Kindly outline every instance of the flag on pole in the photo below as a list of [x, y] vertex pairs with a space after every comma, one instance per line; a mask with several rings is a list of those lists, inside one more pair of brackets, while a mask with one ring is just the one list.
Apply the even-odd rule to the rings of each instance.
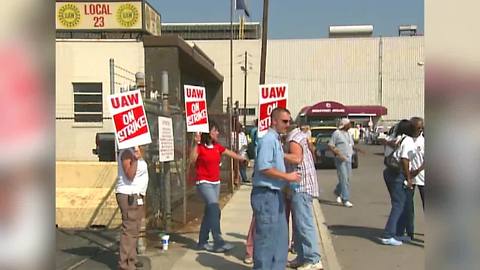
[[244, 10], [244, 11], [248, 18], [249, 16], [250, 18], [249, 10], [248, 12], [247, 6], [245, 0], [235, 0], [236, 4], [235, 2], [235, 10]]

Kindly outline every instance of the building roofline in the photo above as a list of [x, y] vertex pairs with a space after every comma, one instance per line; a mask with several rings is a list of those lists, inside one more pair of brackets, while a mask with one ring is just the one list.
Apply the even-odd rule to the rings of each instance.
[[[162, 22], [162, 26], [193, 26], [212, 25], [230, 25], [230, 22], [215, 22], [197, 23], [170, 23]], [[248, 25], [260, 25], [260, 22], [246, 22], [243, 24]], [[239, 22], [233, 22], [234, 26], [236, 24], [239, 24]]]
[[207, 70], [219, 81], [223, 82], [224, 78], [214, 67], [214, 62], [201, 50], [196, 46], [191, 46], [184, 40], [180, 36], [176, 35], [163, 35], [161, 36], [144, 36], [143, 43], [145, 48], [150, 47], [176, 47], [182, 52], [192, 57], [195, 62]]

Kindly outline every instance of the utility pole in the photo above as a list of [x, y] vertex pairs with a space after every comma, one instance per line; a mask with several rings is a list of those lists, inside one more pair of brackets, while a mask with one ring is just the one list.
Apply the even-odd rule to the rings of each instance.
[[267, 53], [267, 42], [268, 22], [268, 10], [269, 0], [264, 0], [263, 12], [262, 31], [262, 35], [261, 56], [260, 77], [260, 84], [265, 84], [266, 59]]
[[245, 55], [244, 70], [244, 94], [243, 119], [243, 125], [245, 128], [246, 124], [246, 114], [247, 114], [246, 110], [247, 92], [247, 81], [248, 63], [248, 56], [247, 51], [245, 51]]
[[[233, 108], [232, 104], [233, 96], [233, 38], [234, 34], [233, 27], [233, 8], [234, 0], [231, 0], [230, 3], [230, 97], [228, 106], [229, 110], [228, 112], [229, 114], [230, 119], [229, 121], [231, 130], [233, 129], [232, 112], [232, 108]], [[232, 145], [229, 146], [232, 147]]]

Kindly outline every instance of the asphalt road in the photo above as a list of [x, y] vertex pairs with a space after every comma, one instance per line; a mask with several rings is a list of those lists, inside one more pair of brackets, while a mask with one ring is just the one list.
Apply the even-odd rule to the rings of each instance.
[[353, 209], [337, 205], [335, 201], [336, 197], [333, 193], [337, 180], [336, 169], [325, 169], [317, 170], [319, 185], [322, 191], [320, 197], [320, 204], [331, 235], [336, 255], [343, 270], [402, 269], [414, 270], [425, 268], [425, 251], [424, 246], [425, 220], [418, 189], [415, 194], [415, 209], [416, 213], [415, 222], [416, 241], [396, 247], [382, 245], [378, 239], [382, 233], [390, 211], [390, 198], [382, 176], [383, 170], [383, 146], [360, 145], [359, 147], [365, 150], [367, 154], [359, 154], [359, 169], [354, 169], [351, 184], [351, 200], [354, 205]]

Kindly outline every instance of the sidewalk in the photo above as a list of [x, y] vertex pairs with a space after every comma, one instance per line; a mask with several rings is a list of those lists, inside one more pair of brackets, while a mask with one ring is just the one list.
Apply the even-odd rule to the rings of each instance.
[[[222, 232], [225, 240], [233, 244], [236, 247], [227, 253], [212, 253], [204, 251], [197, 251], [195, 248], [198, 235], [198, 232], [193, 232], [180, 235], [172, 235], [172, 241], [168, 251], [163, 252], [156, 248], [149, 248], [146, 255], [148, 256], [151, 262], [152, 269], [170, 269], [174, 270], [193, 269], [251, 269], [251, 266], [243, 263], [245, 251], [245, 243], [251, 219], [252, 213], [250, 203], [250, 198], [251, 186], [247, 186], [243, 185], [232, 197], [223, 209], [221, 222]], [[315, 200], [314, 207], [315, 217], [319, 230], [319, 235], [322, 240], [321, 246], [322, 261], [326, 270], [336, 270], [340, 269], [333, 248], [328, 231], [324, 223], [324, 218], [317, 200]], [[289, 259], [293, 259], [295, 255], [289, 254]]]
[[[196, 250], [196, 245], [198, 234], [198, 225], [187, 229], [183, 232], [170, 234], [170, 245], [168, 251], [163, 251], [158, 237], [150, 237], [146, 253], [138, 257], [145, 264], [142, 270], [157, 269], [167, 270], [202, 269], [248, 269], [252, 267], [243, 263], [246, 239], [252, 215], [250, 201], [251, 186], [243, 185], [233, 195], [223, 208], [221, 223], [224, 239], [236, 247], [229, 252], [219, 254]], [[118, 256], [118, 242], [120, 233], [119, 229], [81, 230], [69, 230], [57, 229], [56, 269], [75, 270], [95, 270], [116, 269]], [[336, 257], [329, 232], [318, 201], [314, 199], [314, 214], [318, 227], [322, 245], [320, 249], [325, 270], [340, 270]], [[289, 259], [293, 259], [295, 255], [289, 254]]]

